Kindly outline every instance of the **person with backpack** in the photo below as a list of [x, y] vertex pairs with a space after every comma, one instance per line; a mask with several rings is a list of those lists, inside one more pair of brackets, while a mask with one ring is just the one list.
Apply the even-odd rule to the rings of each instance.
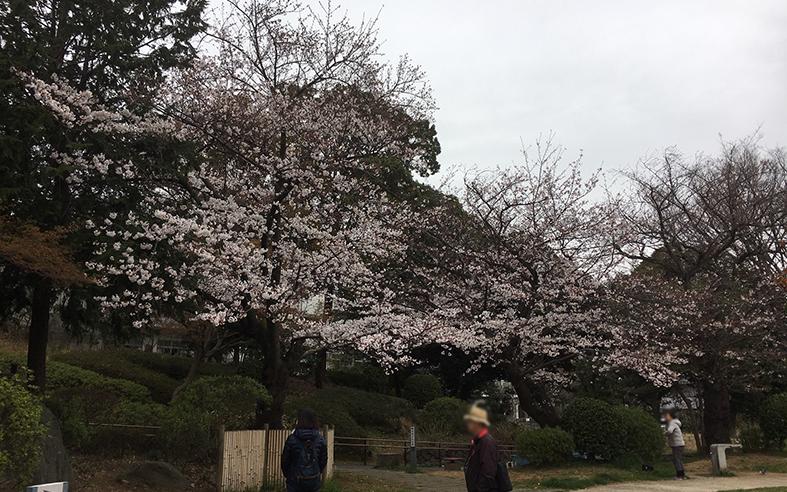
[[468, 492], [508, 492], [512, 490], [512, 486], [506, 465], [500, 459], [495, 441], [489, 433], [490, 424], [488, 411], [477, 404], [473, 404], [470, 408], [464, 418], [468, 432], [472, 436], [470, 452], [464, 468], [466, 483]]
[[322, 476], [327, 465], [327, 443], [319, 431], [318, 421], [314, 412], [308, 409], [301, 409], [298, 414], [296, 428], [286, 441], [282, 452], [281, 465], [282, 472], [286, 480], [287, 492], [316, 492], [320, 490], [322, 485]]

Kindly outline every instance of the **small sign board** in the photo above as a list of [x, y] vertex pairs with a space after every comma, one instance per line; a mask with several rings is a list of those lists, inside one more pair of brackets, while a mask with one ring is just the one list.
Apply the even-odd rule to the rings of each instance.
[[416, 445], [416, 429], [413, 425], [410, 429], [410, 447], [415, 449]]
[[28, 486], [25, 492], [68, 492], [68, 482], [57, 482], [55, 483], [51, 483], [38, 485]]

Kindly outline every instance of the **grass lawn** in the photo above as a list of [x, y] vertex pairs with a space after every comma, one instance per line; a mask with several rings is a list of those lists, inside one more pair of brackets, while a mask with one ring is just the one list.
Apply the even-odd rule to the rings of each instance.
[[410, 492], [409, 490], [396, 487], [379, 480], [377, 480], [355, 474], [337, 472], [332, 480], [326, 482], [321, 491], [324, 492]]
[[636, 469], [627, 469], [616, 467], [612, 465], [594, 464], [584, 464], [567, 467], [534, 469], [525, 471], [514, 471], [511, 478], [516, 487], [532, 489], [547, 489], [576, 490], [593, 486], [620, 482], [658, 480], [670, 479], [674, 474], [674, 470], [669, 463], [657, 463], [654, 470], [647, 472]]

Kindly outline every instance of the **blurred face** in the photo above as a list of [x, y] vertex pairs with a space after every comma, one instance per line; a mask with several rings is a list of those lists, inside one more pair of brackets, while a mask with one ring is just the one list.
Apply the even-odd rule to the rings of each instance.
[[671, 421], [672, 420], [672, 416], [668, 413], [663, 413], [662, 416], [662, 421], [667, 423]]
[[466, 423], [467, 432], [471, 435], [474, 436], [481, 432], [484, 428], [484, 426], [480, 423], [468, 420]]

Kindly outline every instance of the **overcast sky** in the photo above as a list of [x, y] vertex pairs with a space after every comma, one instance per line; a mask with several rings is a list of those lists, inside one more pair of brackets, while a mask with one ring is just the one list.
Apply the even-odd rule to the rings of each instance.
[[765, 145], [787, 145], [787, 0], [401, 0], [345, 0], [341, 3], [353, 17], [380, 12], [381, 35], [387, 55], [407, 53], [427, 71], [439, 109], [435, 119], [442, 149], [442, 166], [479, 167], [506, 166], [518, 159], [521, 141], [532, 142], [538, 135], [554, 131], [571, 156], [584, 150], [586, 169], [601, 167], [608, 171], [634, 166], [640, 157], [657, 153], [665, 147], [675, 145], [691, 155], [696, 151], [715, 152], [722, 134], [726, 140], [750, 135], [759, 128]]

